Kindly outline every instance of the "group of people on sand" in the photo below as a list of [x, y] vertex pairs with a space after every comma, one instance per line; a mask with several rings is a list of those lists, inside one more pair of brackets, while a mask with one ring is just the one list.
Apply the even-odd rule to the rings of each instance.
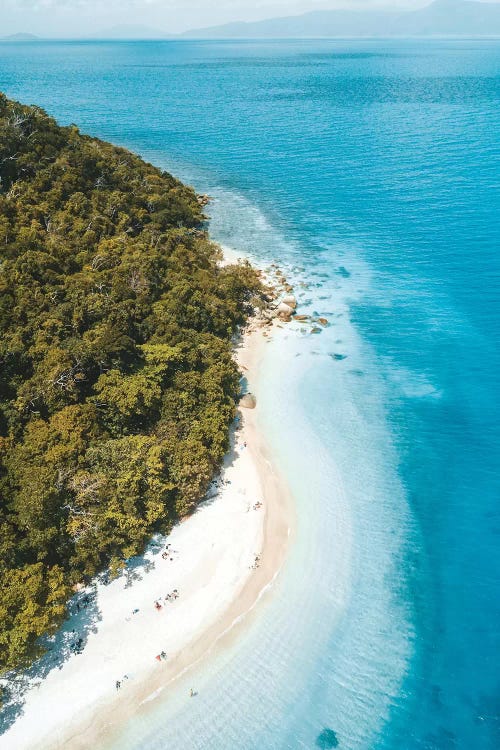
[[[217, 479], [212, 482], [212, 486], [217, 490], [221, 490], [224, 486], [228, 486], [232, 484], [232, 481], [229, 479], [225, 479], [221, 476], [220, 475]], [[247, 443], [245, 442], [241, 444], [240, 448], [243, 449], [247, 447]]]
[[[78, 654], [82, 653], [83, 639], [82, 637], [78, 637], [77, 639], [73, 641], [70, 645], [70, 648], [73, 653]], [[77, 636], [79, 634], [73, 629], [71, 632], [73, 636]]]
[[257, 569], [260, 565], [260, 555], [256, 555], [254, 559], [254, 563], [251, 567], [250, 565], [250, 569]]
[[83, 638], [81, 637], [77, 639], [77, 641], [71, 646], [73, 653], [78, 654], [82, 653]]
[[[168, 602], [175, 601], [179, 596], [179, 592], [177, 588], [165, 596], [154, 601], [154, 606], [157, 611], [162, 610], [162, 605]], [[162, 554], [162, 558], [166, 560], [173, 560], [173, 555], [177, 551], [171, 550], [171, 544], [167, 544]], [[163, 650], [154, 657], [159, 662], [167, 660], [167, 653]], [[123, 680], [128, 679], [128, 675], [126, 675], [120, 680], [116, 680], [115, 687], [117, 691], [121, 689]], [[139, 613], [139, 608], [135, 608], [131, 614], [135, 615]], [[85, 603], [85, 607], [88, 603], [88, 597], [86, 597], [87, 601]], [[131, 617], [126, 617], [127, 621], [129, 621]], [[192, 691], [191, 692], [192, 695], [197, 694]]]
[[164, 596], [166, 597], [161, 597], [157, 600], [155, 600], [154, 605], [156, 610], [159, 611], [162, 609], [162, 601], [164, 605], [168, 602], [172, 602], [179, 598], [179, 593], [177, 589], [175, 589], [170, 593]]
[[164, 550], [161, 555], [162, 559], [167, 560], [173, 561], [173, 554], [176, 554], [177, 551], [171, 549], [171, 544], [167, 544]]
[[[253, 511], [257, 511], [261, 509], [263, 507], [263, 503], [261, 501], [257, 501], [257, 502], [253, 504], [252, 509]], [[248, 513], [250, 510], [250, 503], [247, 504], [246, 512]]]

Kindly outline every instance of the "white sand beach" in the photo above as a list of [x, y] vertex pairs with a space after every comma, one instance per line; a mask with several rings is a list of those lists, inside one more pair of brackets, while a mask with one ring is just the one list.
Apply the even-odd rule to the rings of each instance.
[[[32, 682], [19, 703], [20, 713], [9, 729], [0, 736], [0, 750], [34, 750], [38, 748], [97, 748], [135, 712], [143, 710], [165, 689], [175, 689], [175, 679], [210, 653], [215, 644], [222, 646], [233, 626], [240, 624], [275, 578], [283, 562], [290, 533], [290, 506], [286, 492], [266, 457], [256, 425], [257, 410], [240, 409], [240, 424], [233, 437], [233, 448], [227, 459], [216, 493], [199, 507], [195, 514], [178, 525], [169, 536], [154, 540], [142, 558], [134, 560], [126, 573], [107, 585], [103, 581], [79, 593], [72, 606], [73, 616], [66, 623], [53, 649], [39, 664], [47, 676]], [[246, 336], [237, 356], [248, 382], [252, 387], [263, 337], [256, 331]], [[165, 598], [176, 590], [178, 597]], [[80, 647], [80, 654], [71, 649]]]

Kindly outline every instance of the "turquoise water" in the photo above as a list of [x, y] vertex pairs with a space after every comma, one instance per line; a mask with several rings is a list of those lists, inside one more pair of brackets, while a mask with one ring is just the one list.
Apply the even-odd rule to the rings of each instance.
[[393, 41], [149, 43], [57, 43], [0, 45], [0, 89], [10, 96], [42, 105], [63, 122], [75, 122], [85, 131], [129, 147], [213, 195], [211, 232], [221, 242], [249, 253], [262, 262], [278, 259], [294, 278], [309, 282], [301, 306], [325, 314], [333, 324], [318, 336], [281, 335], [263, 362], [258, 392], [261, 418], [278, 464], [290, 483], [297, 507], [298, 528], [292, 552], [271, 596], [236, 645], [209, 663], [197, 679], [198, 699], [186, 700], [186, 690], [151, 704], [151, 712], [132, 720], [114, 748], [199, 748], [257, 750], [328, 747], [381, 750], [485, 750], [500, 747], [500, 620], [498, 476], [500, 433], [498, 422], [499, 323], [500, 41]]

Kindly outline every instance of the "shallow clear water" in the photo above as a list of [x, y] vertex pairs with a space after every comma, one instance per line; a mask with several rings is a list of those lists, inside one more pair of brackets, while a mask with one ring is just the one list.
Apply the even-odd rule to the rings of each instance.
[[127, 146], [213, 195], [212, 232], [220, 242], [246, 251], [264, 263], [276, 259], [290, 269], [290, 276], [310, 282], [301, 305], [326, 315], [333, 324], [316, 337], [284, 332], [263, 362], [258, 395], [262, 420], [278, 463], [290, 483], [297, 508], [297, 531], [292, 550], [274, 591], [238, 642], [207, 665], [198, 677], [196, 702], [182, 689], [130, 723], [115, 748], [199, 748], [261, 750], [322, 747], [319, 736], [326, 727], [334, 731], [340, 748], [387, 750], [489, 749], [500, 746], [500, 628], [498, 474], [499, 453], [498, 398], [499, 263], [498, 256], [500, 104], [500, 41], [318, 41], [312, 42], [106, 43], [0, 44], [0, 88], [12, 97], [42, 105], [64, 122], [76, 122], [83, 130]]

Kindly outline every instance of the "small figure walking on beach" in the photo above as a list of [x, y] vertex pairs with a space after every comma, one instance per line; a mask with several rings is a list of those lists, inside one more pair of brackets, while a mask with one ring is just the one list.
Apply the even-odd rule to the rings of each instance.
[[118, 679], [115, 684], [116, 690], [119, 690], [121, 687], [121, 683]]

